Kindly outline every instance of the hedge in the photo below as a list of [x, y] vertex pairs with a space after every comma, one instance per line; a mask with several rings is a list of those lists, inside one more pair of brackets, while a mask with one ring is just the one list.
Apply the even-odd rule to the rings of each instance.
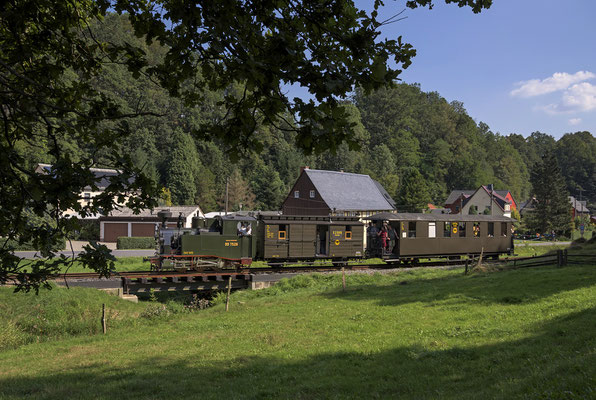
[[155, 237], [117, 237], [117, 249], [154, 249], [156, 246]]
[[[6, 247], [13, 247], [13, 251], [36, 251], [36, 250], [31, 242], [27, 242], [20, 244], [15, 240], [9, 240]], [[54, 249], [54, 251], [66, 250], [66, 240], [64, 237], [59, 244]], [[5, 238], [0, 238], [0, 245], [4, 245]]]

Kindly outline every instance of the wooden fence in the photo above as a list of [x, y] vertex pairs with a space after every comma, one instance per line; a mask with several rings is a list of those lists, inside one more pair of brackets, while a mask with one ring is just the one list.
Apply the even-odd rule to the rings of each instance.
[[569, 255], [567, 250], [557, 250], [557, 252], [555, 253], [538, 256], [529, 257], [511, 258], [501, 260], [502, 262], [513, 263], [513, 268], [519, 268], [556, 265], [559, 267], [569, 265], [592, 264], [596, 266], [596, 254], [573, 254]]

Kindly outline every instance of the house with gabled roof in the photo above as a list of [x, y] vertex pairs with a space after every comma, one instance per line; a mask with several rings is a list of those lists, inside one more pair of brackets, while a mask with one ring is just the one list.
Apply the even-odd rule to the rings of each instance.
[[339, 171], [316, 170], [305, 167], [301, 169], [301, 173], [282, 205], [282, 212], [286, 215], [324, 215], [369, 216], [381, 212], [395, 212], [395, 202], [379, 182], [372, 179], [369, 175], [350, 173]]
[[493, 215], [499, 215], [511, 217], [511, 210], [516, 207], [514, 198], [508, 190], [494, 190], [489, 186], [483, 186], [474, 191], [466, 190], [460, 190], [452, 191], [445, 203], [445, 208], [449, 208], [454, 215], [458, 213], [465, 214], [475, 213], [479, 214], [490, 213]]
[[590, 213], [590, 211], [587, 207], [587, 201], [585, 200], [579, 200], [573, 196], [569, 196], [569, 200], [571, 204], [572, 209], [571, 213], [573, 218], [580, 217], [585, 217], [583, 216], [589, 217]]
[[[94, 187], [86, 186], [79, 195], [78, 201], [83, 207], [89, 204], [93, 198], [104, 192], [110, 183], [110, 178], [119, 175], [120, 171], [115, 169], [99, 168], [89, 168], [89, 170], [94, 176]], [[52, 164], [38, 163], [34, 171], [39, 174], [52, 175], [54, 172]], [[74, 215], [78, 215], [72, 210], [66, 210], [64, 214]], [[85, 219], [97, 219], [99, 215], [91, 215]], [[125, 201], [129, 197], [125, 196]]]

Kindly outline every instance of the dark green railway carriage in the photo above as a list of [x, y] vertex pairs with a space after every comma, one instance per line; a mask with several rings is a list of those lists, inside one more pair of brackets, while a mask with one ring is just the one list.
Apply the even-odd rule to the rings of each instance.
[[360, 258], [364, 255], [363, 243], [364, 227], [357, 217], [333, 216], [296, 216], [278, 215], [270, 216], [260, 215], [258, 227], [257, 259], [269, 261], [293, 261], [322, 259], [343, 260]]
[[[486, 256], [497, 256], [501, 254], [512, 254], [514, 249], [512, 237], [512, 219], [504, 216], [472, 215], [450, 214], [382, 213], [366, 218], [375, 224], [375, 228], [368, 228], [367, 247], [368, 255], [374, 257], [382, 257], [387, 260], [393, 259], [416, 258], [447, 257], [457, 255], [477, 255], [482, 253]], [[376, 237], [375, 231], [381, 228], [383, 223], [387, 223], [397, 235], [392, 248], [383, 249], [381, 243]]]

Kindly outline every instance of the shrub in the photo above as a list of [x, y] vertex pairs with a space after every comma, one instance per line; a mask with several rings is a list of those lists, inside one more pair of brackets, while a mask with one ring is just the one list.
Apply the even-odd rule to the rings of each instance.
[[[6, 247], [13, 247], [14, 251], [33, 251], [37, 250], [31, 242], [27, 242], [20, 244], [15, 240], [9, 240], [6, 245]], [[63, 250], [66, 249], [66, 239], [63, 237], [53, 249], [55, 251]], [[0, 238], [0, 244], [4, 245], [4, 238]]]
[[117, 242], [117, 249], [154, 249], [156, 246], [155, 238], [151, 237], [118, 237]]

